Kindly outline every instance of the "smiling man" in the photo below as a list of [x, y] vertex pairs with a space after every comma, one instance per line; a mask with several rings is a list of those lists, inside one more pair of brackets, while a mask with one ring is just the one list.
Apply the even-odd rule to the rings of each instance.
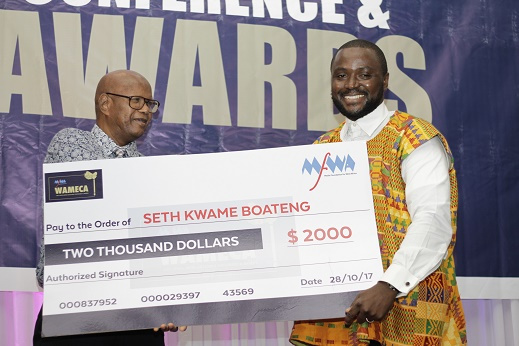
[[[96, 89], [95, 100], [96, 123], [91, 131], [85, 131], [74, 128], [67, 128], [60, 131], [56, 134], [49, 145], [45, 159], [45, 163], [66, 162], [143, 156], [137, 149], [135, 141], [143, 135], [150, 124], [152, 119], [152, 113], [156, 112], [159, 106], [159, 102], [152, 99], [152, 92], [150, 84], [143, 76], [136, 72], [127, 70], [119, 70], [108, 73], [101, 78]], [[41, 309], [36, 323], [33, 339], [33, 345], [93, 345], [98, 346], [121, 345], [164, 345], [164, 335], [162, 331], [183, 331], [186, 327], [178, 327], [170, 323], [154, 329], [94, 334], [41, 338], [42, 319]], [[44, 272], [44, 248], [42, 239], [40, 254], [40, 261], [36, 270], [38, 283], [42, 288], [45, 281]]]
[[144, 134], [152, 119], [152, 113], [156, 112], [159, 106], [159, 102], [152, 99], [152, 93], [150, 84], [144, 77], [136, 72], [127, 70], [119, 70], [107, 74], [101, 78], [96, 89], [95, 100], [96, 123], [90, 132], [72, 128], [63, 129], [56, 134], [49, 145], [45, 161], [47, 163], [103, 159], [119, 157], [134, 157], [143, 156], [138, 152], [135, 141]]
[[345, 319], [295, 322], [290, 341], [296, 345], [461, 345], [467, 343], [465, 320], [456, 281], [453, 251], [456, 239], [457, 185], [451, 152], [445, 139], [434, 126], [423, 120], [399, 111], [388, 111], [383, 101], [389, 80], [386, 61], [383, 52], [373, 43], [363, 40], [353, 40], [340, 47], [331, 62], [331, 94], [335, 107], [347, 118], [338, 127], [319, 137], [315, 143], [324, 143], [359, 140], [367, 141], [371, 180], [378, 236], [384, 274], [374, 286], [359, 293], [350, 306], [345, 306]]

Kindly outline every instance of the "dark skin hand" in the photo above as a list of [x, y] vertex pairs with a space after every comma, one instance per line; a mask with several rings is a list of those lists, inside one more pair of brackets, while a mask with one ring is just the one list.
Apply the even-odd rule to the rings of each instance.
[[380, 321], [385, 317], [392, 307], [398, 292], [391, 289], [387, 283], [380, 281], [372, 287], [360, 293], [357, 296], [348, 309], [346, 309], [345, 324], [346, 327], [350, 327], [355, 320], [359, 323], [378, 321]]
[[159, 329], [157, 326], [154, 330], [156, 333], [160, 328], [160, 330], [165, 331], [170, 331], [175, 332], [180, 331], [182, 332], [186, 330], [187, 328], [187, 326], [177, 326], [172, 323], [167, 323], [169, 324], [162, 324]]

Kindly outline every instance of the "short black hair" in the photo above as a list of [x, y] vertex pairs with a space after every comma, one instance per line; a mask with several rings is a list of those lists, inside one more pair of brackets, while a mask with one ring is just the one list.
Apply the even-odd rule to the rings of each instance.
[[336, 56], [340, 50], [347, 48], [363, 48], [370, 49], [374, 51], [379, 62], [382, 68], [383, 75], [386, 75], [388, 71], [387, 68], [387, 62], [384, 54], [382, 50], [375, 44], [369, 41], [361, 39], [355, 39], [345, 43], [340, 47], [335, 52], [332, 58], [330, 66], [330, 71]]

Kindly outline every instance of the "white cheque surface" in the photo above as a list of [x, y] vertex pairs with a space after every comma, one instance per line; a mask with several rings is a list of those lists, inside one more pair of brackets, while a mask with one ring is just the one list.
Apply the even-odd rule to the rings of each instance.
[[45, 188], [44, 220], [46, 251], [43, 331], [46, 336], [131, 329], [149, 328], [168, 322], [184, 325], [227, 323], [273, 320], [314, 319], [341, 316], [358, 291], [371, 287], [382, 274], [365, 142], [350, 142], [223, 153], [135, 158], [52, 164], [44, 164]]

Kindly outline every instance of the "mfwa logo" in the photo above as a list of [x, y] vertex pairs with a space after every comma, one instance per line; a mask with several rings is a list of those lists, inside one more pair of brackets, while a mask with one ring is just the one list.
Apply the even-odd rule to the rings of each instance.
[[318, 174], [317, 179], [314, 185], [310, 190], [311, 191], [316, 188], [322, 176], [324, 171], [330, 171], [329, 176], [340, 175], [347, 173], [348, 168], [352, 172], [354, 172], [355, 162], [350, 155], [344, 155], [340, 158], [337, 154], [334, 160], [329, 152], [325, 154], [322, 164], [314, 157], [311, 163], [306, 157], [302, 169], [302, 175], [306, 172], [310, 175], [312, 175], [314, 171]]

